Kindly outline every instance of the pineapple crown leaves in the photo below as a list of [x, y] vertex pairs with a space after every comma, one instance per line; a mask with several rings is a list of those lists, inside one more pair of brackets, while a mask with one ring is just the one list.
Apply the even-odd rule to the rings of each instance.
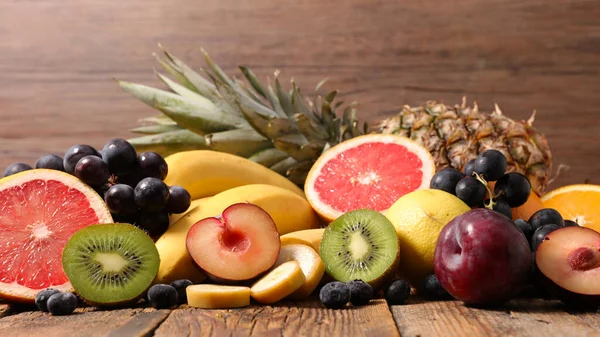
[[[202, 50], [206, 67], [197, 72], [159, 45], [164, 55], [153, 54], [160, 66], [170, 77], [155, 69], [156, 75], [170, 90], [164, 90], [125, 81], [117, 81], [122, 88], [146, 104], [162, 112], [161, 115], [140, 120], [143, 125], [131, 130], [143, 136], [129, 140], [137, 148], [151, 149], [155, 148], [177, 152], [177, 148], [211, 149], [245, 156], [288, 176], [299, 175], [296, 180], [301, 181], [312, 163], [323, 151], [344, 140], [368, 133], [368, 126], [365, 122], [361, 127], [356, 119], [356, 102], [344, 107], [341, 114], [336, 113], [344, 106], [344, 101], [335, 101], [339, 91], [335, 90], [323, 95], [318, 94], [328, 79], [318, 82], [310, 99], [305, 97], [295, 80], [290, 80], [291, 87], [288, 91], [281, 85], [279, 69], [275, 71], [273, 78], [267, 78], [266, 83], [260, 81], [254, 72], [247, 66], [238, 67], [245, 81], [234, 76], [230, 77]], [[172, 145], [175, 138], [177, 146]]]

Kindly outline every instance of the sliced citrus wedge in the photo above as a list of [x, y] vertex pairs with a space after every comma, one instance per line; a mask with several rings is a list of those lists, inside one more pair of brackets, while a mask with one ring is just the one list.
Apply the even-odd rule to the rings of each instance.
[[590, 228], [600, 232], [600, 185], [586, 184], [574, 184], [561, 187], [551, 191], [541, 197], [542, 202], [544, 207], [556, 209], [564, 219], [574, 221], [581, 226]]

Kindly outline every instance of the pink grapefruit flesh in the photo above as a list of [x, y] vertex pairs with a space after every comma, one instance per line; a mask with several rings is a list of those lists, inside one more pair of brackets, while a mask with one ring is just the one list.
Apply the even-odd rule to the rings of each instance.
[[424, 147], [405, 137], [394, 135], [370, 134], [344, 141], [323, 153], [310, 170], [305, 185], [305, 192], [308, 200], [316, 211], [327, 221], [332, 221], [344, 213], [358, 209], [369, 209], [382, 212], [389, 208], [398, 198], [412, 191], [428, 187], [435, 170], [435, 165], [430, 153]]
[[67, 241], [77, 230], [92, 224], [112, 222], [112, 218], [101, 197], [92, 189], [73, 176], [58, 171], [39, 169], [22, 172], [0, 180], [0, 296], [9, 300], [23, 302], [33, 302], [37, 293], [43, 289], [51, 287], [63, 291], [73, 291], [70, 283], [62, 268], [62, 252]]

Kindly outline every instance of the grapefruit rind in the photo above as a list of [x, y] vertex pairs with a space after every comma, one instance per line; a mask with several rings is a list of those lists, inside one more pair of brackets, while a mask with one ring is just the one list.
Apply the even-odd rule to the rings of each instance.
[[[89, 205], [95, 212], [97, 219], [91, 225], [98, 223], [112, 223], [113, 221], [111, 214], [103, 200], [93, 189], [75, 177], [69, 174], [60, 171], [47, 169], [33, 169], [5, 177], [0, 180], [0, 193], [5, 190], [13, 187], [20, 186], [28, 182], [36, 180], [41, 180], [48, 181], [53, 180], [58, 181], [68, 187], [73, 188], [81, 192], [87, 198]], [[0, 298], [14, 302], [29, 303], [33, 303], [37, 294], [41, 289], [32, 289], [15, 282], [8, 283], [0, 282]], [[75, 292], [69, 281], [63, 284], [51, 285], [52, 288], [65, 292]], [[4, 205], [0, 205], [0, 216]], [[28, 267], [35, 268], [35, 266], [29, 266]], [[56, 257], [60, 260], [61, 256]]]
[[[335, 209], [322, 201], [314, 187], [320, 173], [329, 160], [335, 158], [341, 153], [362, 144], [381, 142], [382, 143], [390, 143], [404, 146], [412, 153], [416, 155], [422, 161], [422, 180], [420, 185], [416, 190], [428, 188], [431, 180], [436, 171], [435, 163], [431, 154], [427, 149], [409, 138], [403, 136], [390, 134], [368, 134], [344, 141], [331, 148], [322, 154], [311, 168], [307, 176], [305, 183], [305, 192], [307, 199], [313, 208], [325, 221], [330, 222], [341, 216], [344, 212]], [[380, 210], [379, 212], [383, 213], [387, 210]]]

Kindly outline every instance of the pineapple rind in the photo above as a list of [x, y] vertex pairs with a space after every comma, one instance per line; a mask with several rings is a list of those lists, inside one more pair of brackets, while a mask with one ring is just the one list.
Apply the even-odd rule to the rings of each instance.
[[431, 100], [424, 105], [415, 107], [405, 106], [399, 114], [383, 120], [378, 124], [378, 130], [383, 133], [399, 134], [411, 138], [426, 147], [432, 154], [438, 169], [450, 166], [462, 171], [467, 162], [473, 159], [480, 153], [489, 149], [495, 149], [503, 153], [507, 158], [507, 172], [515, 171], [526, 175], [530, 181], [535, 192], [541, 194], [547, 185], [552, 166], [552, 156], [546, 138], [535, 130], [527, 121], [515, 121], [502, 114], [498, 109], [491, 113], [481, 113], [476, 104], [472, 107], [467, 107], [465, 103], [461, 105], [449, 106]]

